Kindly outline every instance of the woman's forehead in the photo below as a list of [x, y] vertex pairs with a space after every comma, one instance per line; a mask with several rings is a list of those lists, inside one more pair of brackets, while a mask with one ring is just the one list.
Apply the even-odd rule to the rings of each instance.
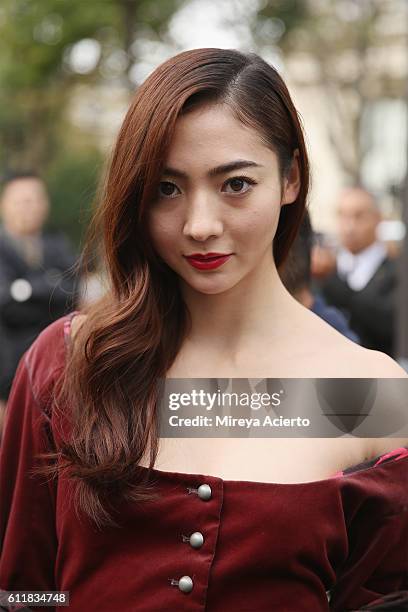
[[240, 159], [250, 160], [260, 166], [270, 165], [275, 162], [275, 153], [265, 145], [258, 131], [245, 125], [235, 117], [230, 109], [223, 107], [208, 107], [203, 109], [197, 109], [179, 118], [168, 150], [165, 166], [187, 172], [187, 167], [206, 168], [208, 172], [212, 168]]
[[186, 113], [179, 116], [176, 122], [174, 137], [191, 135], [193, 131], [196, 140], [209, 137], [213, 138], [222, 133], [222, 139], [229, 135], [232, 141], [241, 135], [247, 138], [251, 138], [255, 141], [259, 138], [257, 130], [246, 125], [238, 119], [231, 109], [227, 105], [216, 104], [208, 105], [195, 108]]

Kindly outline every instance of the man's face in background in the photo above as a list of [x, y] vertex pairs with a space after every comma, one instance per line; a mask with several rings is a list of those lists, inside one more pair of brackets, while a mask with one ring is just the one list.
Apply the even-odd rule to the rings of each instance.
[[36, 234], [40, 232], [45, 222], [49, 212], [49, 201], [44, 183], [40, 179], [33, 177], [22, 178], [17, 178], [6, 185], [0, 199], [0, 208], [1, 220], [6, 230], [14, 236], [23, 236]]
[[381, 217], [370, 194], [361, 189], [352, 188], [343, 192], [340, 197], [337, 209], [337, 223], [339, 239], [342, 246], [355, 254], [371, 245], [377, 238], [376, 230]]

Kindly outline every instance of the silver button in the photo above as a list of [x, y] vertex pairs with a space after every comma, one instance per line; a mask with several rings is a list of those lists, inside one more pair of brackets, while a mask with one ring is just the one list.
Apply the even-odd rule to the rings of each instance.
[[202, 500], [206, 501], [210, 499], [211, 499], [212, 495], [211, 487], [207, 484], [203, 484], [199, 486], [197, 491], [198, 495]]
[[203, 545], [204, 539], [204, 538], [201, 532], [194, 532], [190, 537], [189, 541], [190, 545], [194, 548], [199, 548]]
[[193, 583], [192, 579], [188, 576], [184, 576], [180, 578], [178, 585], [179, 590], [185, 593], [190, 593], [193, 587]]

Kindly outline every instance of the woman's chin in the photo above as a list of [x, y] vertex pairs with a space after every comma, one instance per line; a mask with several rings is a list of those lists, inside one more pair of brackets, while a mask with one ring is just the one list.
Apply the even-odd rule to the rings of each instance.
[[223, 293], [231, 289], [236, 283], [232, 282], [227, 282], [226, 279], [211, 279], [207, 277], [207, 278], [200, 281], [189, 279], [183, 279], [183, 283], [188, 290], [192, 290], [196, 292], [208, 295], [215, 295]]

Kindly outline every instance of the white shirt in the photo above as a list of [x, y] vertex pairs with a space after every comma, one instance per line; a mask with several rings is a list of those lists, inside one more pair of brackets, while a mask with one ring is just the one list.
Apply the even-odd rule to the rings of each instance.
[[350, 288], [356, 291], [362, 290], [368, 283], [374, 275], [383, 261], [387, 256], [387, 250], [383, 242], [375, 241], [369, 246], [356, 254], [352, 253], [343, 247], [340, 248], [337, 254], [337, 270], [340, 277], [345, 280]]

